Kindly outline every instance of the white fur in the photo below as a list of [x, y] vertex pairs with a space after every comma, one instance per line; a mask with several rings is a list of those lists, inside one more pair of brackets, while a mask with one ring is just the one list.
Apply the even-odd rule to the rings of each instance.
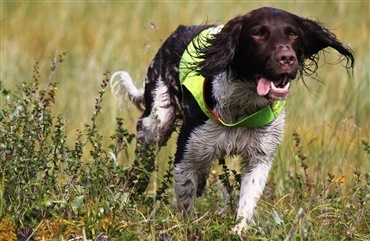
[[219, 105], [216, 105], [214, 110], [221, 119], [227, 123], [234, 123], [246, 116], [256, 112], [256, 111], [265, 107], [269, 104], [269, 101], [264, 97], [259, 96], [256, 91], [257, 86], [255, 82], [245, 81], [238, 79], [229, 80], [230, 76], [225, 72], [215, 77], [213, 85], [213, 96], [217, 101]]

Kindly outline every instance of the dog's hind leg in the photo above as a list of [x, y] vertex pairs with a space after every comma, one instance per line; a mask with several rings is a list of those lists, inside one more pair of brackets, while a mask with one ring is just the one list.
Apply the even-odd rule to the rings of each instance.
[[115, 96], [120, 96], [126, 93], [139, 110], [143, 112], [142, 116], [137, 123], [137, 131], [136, 157], [129, 172], [125, 182], [125, 186], [134, 190], [138, 193], [144, 193], [149, 183], [151, 173], [155, 168], [154, 164], [155, 156], [162, 146], [167, 142], [175, 128], [175, 123], [177, 112], [181, 107], [181, 94], [177, 87], [176, 71], [171, 71], [167, 74], [158, 70], [159, 68], [154, 60], [148, 70], [145, 87], [145, 91], [142, 89], [137, 89], [128, 73], [124, 71], [120, 71], [113, 74], [111, 78], [111, 89]]
[[176, 117], [176, 106], [171, 101], [168, 88], [164, 82], [160, 80], [157, 80], [155, 89], [150, 93], [152, 94], [146, 96], [146, 101], [150, 101], [147, 104], [147, 108], [142, 117], [137, 121], [137, 127], [136, 161], [134, 161], [133, 168], [128, 179], [130, 187], [135, 186], [135, 190], [139, 193], [145, 192], [150, 180], [151, 174], [155, 168], [155, 156], [160, 149], [169, 139], [174, 129], [174, 124]]
[[[177, 93], [171, 98], [169, 85], [172, 84], [170, 76], [165, 76], [169, 79], [163, 79], [164, 76], [160, 75], [154, 68], [149, 68], [148, 75], [146, 82], [145, 90], [136, 88], [129, 74], [124, 71], [120, 71], [113, 74], [111, 78], [111, 88], [114, 96], [121, 96], [127, 93], [130, 99], [143, 114], [137, 124], [137, 138], [139, 142], [145, 145], [155, 145], [157, 149], [160, 149], [167, 141], [173, 131], [171, 129], [176, 117], [176, 109], [179, 104]], [[117, 82], [113, 80], [118, 79]]]
[[167, 85], [162, 81], [158, 81], [156, 85], [156, 89], [153, 93], [153, 100], [151, 101], [151, 105], [150, 112], [146, 112], [143, 116], [139, 121], [137, 127], [137, 136], [139, 140], [147, 145], [155, 145], [158, 150], [167, 142], [172, 132], [173, 125], [175, 121], [176, 115], [176, 106], [171, 102], [169, 90]]

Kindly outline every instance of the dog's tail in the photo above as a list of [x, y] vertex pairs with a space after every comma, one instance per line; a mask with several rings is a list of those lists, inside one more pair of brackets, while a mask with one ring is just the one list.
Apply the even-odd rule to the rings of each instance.
[[[129, 98], [142, 113], [145, 109], [144, 90], [143, 88], [138, 89], [133, 83], [133, 82], [130, 76], [127, 72], [123, 71], [114, 72], [110, 79], [110, 86], [113, 94], [116, 98], [120, 98], [122, 97], [127, 93]], [[118, 76], [117, 80], [115, 80], [117, 76]]]

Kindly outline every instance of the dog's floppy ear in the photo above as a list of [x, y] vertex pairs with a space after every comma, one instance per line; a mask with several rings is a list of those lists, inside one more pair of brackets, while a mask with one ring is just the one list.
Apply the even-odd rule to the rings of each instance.
[[330, 47], [334, 49], [340, 53], [345, 59], [347, 61], [345, 65], [346, 68], [353, 68], [354, 62], [354, 58], [352, 50], [347, 46], [340, 42], [334, 34], [324, 27], [318, 22], [309, 19], [299, 18], [300, 26], [302, 33], [303, 48], [302, 53], [303, 60], [305, 59], [309, 59], [313, 60], [318, 58], [317, 56], [318, 52], [319, 52], [325, 48]]
[[202, 61], [199, 65], [201, 74], [206, 77], [213, 76], [218, 74], [229, 66], [233, 59], [238, 48], [240, 36], [243, 26], [243, 22], [246, 18], [246, 14], [241, 16], [238, 16], [228, 22], [222, 29], [219, 33], [214, 36], [214, 38], [208, 40], [209, 46], [201, 50], [201, 57], [207, 61]]

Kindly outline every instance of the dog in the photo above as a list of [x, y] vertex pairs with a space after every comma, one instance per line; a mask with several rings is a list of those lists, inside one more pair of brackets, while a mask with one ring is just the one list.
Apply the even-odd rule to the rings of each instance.
[[[328, 47], [335, 49], [340, 55], [339, 61], [345, 60], [344, 67], [348, 70], [354, 67], [354, 57], [351, 48], [339, 41], [335, 35], [318, 22], [295, 15], [286, 11], [269, 7], [263, 7], [235, 17], [222, 26], [210, 24], [187, 26], [180, 25], [161, 46], [148, 68], [144, 89], [136, 89], [128, 72], [121, 71], [114, 73], [111, 78], [111, 86], [115, 94], [126, 92], [135, 105], [143, 113], [137, 124], [137, 143], [145, 147], [155, 146], [158, 150], [167, 142], [176, 126], [180, 126], [175, 157], [174, 169], [175, 189], [178, 201], [178, 208], [187, 215], [194, 209], [194, 200], [204, 190], [213, 161], [230, 155], [238, 155], [243, 161], [237, 216], [238, 221], [233, 231], [240, 233], [247, 228], [252, 219], [254, 209], [264, 189], [276, 150], [283, 137], [285, 116], [284, 105], [289, 95], [290, 83], [295, 79], [313, 75], [318, 69], [319, 52]], [[141, 150], [136, 153], [145, 159]]]

